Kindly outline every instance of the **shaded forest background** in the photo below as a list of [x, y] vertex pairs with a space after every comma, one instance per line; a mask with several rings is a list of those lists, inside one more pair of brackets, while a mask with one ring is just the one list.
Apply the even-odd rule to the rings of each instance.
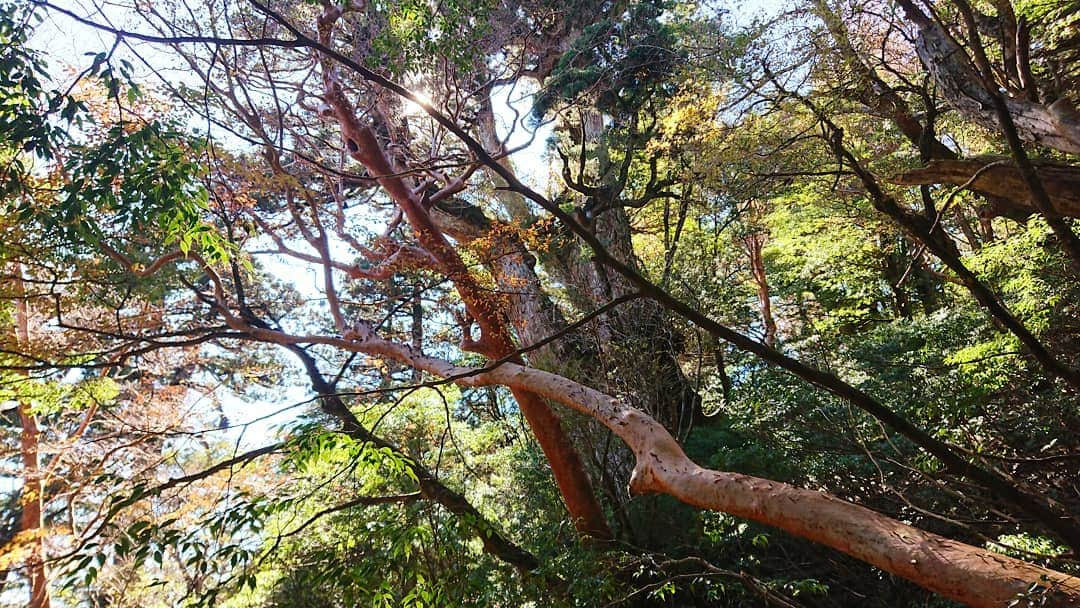
[[752, 14], [722, 3], [494, 0], [56, 2], [0, 2], [0, 394], [0, 606], [313, 606], [1070, 606], [1080, 601], [1080, 238], [1080, 5], [1073, 0], [805, 1]]

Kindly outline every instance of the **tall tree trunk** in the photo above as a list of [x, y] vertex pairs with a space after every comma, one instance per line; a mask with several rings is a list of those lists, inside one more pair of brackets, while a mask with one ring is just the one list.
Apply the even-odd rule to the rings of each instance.
[[[1080, 529], [1069, 514], [1063, 513], [1053, 501], [1023, 490], [999, 473], [983, 467], [956, 453], [951, 447], [919, 428], [866, 393], [829, 372], [814, 368], [749, 338], [723, 325], [654, 284], [629, 265], [620, 261], [605, 249], [604, 243], [553, 202], [520, 182], [513, 174], [495, 161], [474, 138], [452, 120], [433, 109], [427, 108], [428, 114], [462, 141], [480, 162], [500, 175], [512, 188], [554, 215], [592, 248], [596, 260], [618, 273], [640, 289], [641, 294], [711, 334], [754, 354], [768, 363], [778, 366], [856, 406], [891, 427], [940, 460], [949, 471], [968, 478], [993, 491], [1018, 508], [1038, 518], [1039, 522], [1075, 547], [1080, 547]], [[838, 134], [842, 133], [822, 114], [818, 118], [828, 125], [837, 146], [836, 152], [847, 160], [866, 182], [867, 188], [875, 197], [875, 203], [887, 212], [896, 213], [895, 204], [843, 146]], [[347, 67], [364, 79], [410, 99], [420, 99], [403, 87], [319, 43], [320, 51]], [[930, 237], [928, 227], [920, 223], [911, 227], [904, 223], [914, 236], [929, 246], [938, 241]], [[1056, 376], [1072, 379], [1071, 370], [1043, 357], [1038, 359]], [[981, 304], [995, 311], [995, 318], [1008, 320], [1010, 316], [992, 301], [979, 300]], [[341, 118], [352, 123], [346, 131], [345, 136], [362, 131], [351, 112]], [[362, 150], [354, 141], [347, 144], [354, 153]], [[953, 271], [967, 271], [961, 264]], [[955, 257], [950, 251], [942, 259]], [[388, 192], [397, 198], [398, 194], [387, 188]], [[225, 318], [233, 325], [237, 320]], [[379, 178], [380, 184], [390, 178]]]
[[[700, 397], [693, 382], [685, 375], [678, 360], [684, 349], [683, 337], [675, 328], [666, 310], [652, 301], [642, 299], [630, 303], [605, 315], [597, 325], [598, 338], [606, 368], [620, 370], [618, 386], [603, 384], [608, 391], [635, 396], [635, 405], [646, 411], [679, 437], [684, 437], [695, 422], [703, 420]], [[603, 118], [598, 111], [585, 112], [580, 130], [570, 129], [582, 135], [578, 144], [595, 152], [600, 194], [591, 203], [597, 211], [590, 225], [595, 237], [602, 242], [613, 257], [635, 269], [641, 268], [633, 247], [631, 219], [622, 203], [619, 181], [620, 167], [611, 158], [607, 142], [602, 140]], [[572, 235], [564, 235], [542, 259], [543, 267], [565, 287], [572, 304], [582, 310], [589, 310], [617, 298], [636, 293], [637, 289], [630, 281], [593, 260], [582, 248], [582, 242]]]
[[752, 276], [756, 288], [760, 313], [764, 330], [763, 342], [770, 347], [776, 346], [777, 327], [772, 311], [769, 285], [767, 279], [762, 253], [765, 238], [763, 232], [756, 232], [742, 239], [749, 258]]
[[[438, 228], [428, 208], [415, 187], [406, 182], [378, 142], [371, 128], [361, 124], [354, 107], [337, 78], [335, 66], [324, 56], [321, 65], [325, 97], [339, 125], [348, 154], [364, 166], [400, 209], [409, 223], [418, 242], [428, 252], [439, 268], [453, 283], [469, 316], [479, 328], [480, 336], [476, 341], [469, 335], [471, 328], [465, 326], [462, 346], [492, 359], [512, 357], [517, 349], [505, 320], [503, 307], [492, 299], [489, 291], [481, 287], [454, 247]], [[582, 462], [554, 411], [539, 397], [522, 390], [511, 390], [551, 466], [553, 474], [577, 529], [584, 534], [599, 538], [610, 538], [611, 534], [603, 511], [593, 492], [590, 480]], [[332, 29], [341, 14], [341, 9], [327, 5], [319, 19], [319, 38], [328, 46]]]
[[[39, 441], [40, 433], [36, 417], [32, 412], [30, 404], [21, 398], [18, 404], [18, 414], [21, 426], [20, 443], [20, 453], [22, 464], [23, 486], [21, 502], [22, 513], [20, 523], [20, 532], [28, 547], [26, 565], [30, 587], [30, 597], [29, 608], [47, 608], [51, 605], [45, 561], [43, 507], [44, 502], [42, 476], [39, 459]], [[14, 287], [16, 297], [15, 312], [15, 329], [18, 346], [26, 353], [29, 348], [29, 315], [22, 275], [22, 264], [16, 264], [14, 276]]]
[[[941, 24], [929, 17], [912, 0], [896, 0], [909, 20], [918, 28], [915, 50], [946, 98], [962, 116], [995, 132], [1001, 132], [1005, 127], [995, 109], [994, 94], [985, 87], [968, 54]], [[1022, 96], [1002, 98], [1004, 106], [1022, 140], [1043, 145], [1072, 154], [1080, 153], [1080, 122], [1067, 98], [1061, 98], [1054, 104], [1044, 105]]]

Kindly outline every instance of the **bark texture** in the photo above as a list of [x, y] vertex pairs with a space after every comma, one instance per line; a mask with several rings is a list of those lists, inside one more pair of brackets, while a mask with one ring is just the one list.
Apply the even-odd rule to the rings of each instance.
[[[330, 107], [329, 114], [340, 126], [346, 149], [352, 158], [362, 164], [402, 211], [412, 228], [418, 242], [432, 257], [440, 270], [452, 281], [463, 302], [468, 315], [480, 330], [480, 337], [474, 341], [467, 326], [462, 346], [493, 359], [510, 356], [517, 350], [506, 322], [502, 306], [477, 282], [455, 249], [435, 224], [417, 189], [409, 186], [381, 148], [370, 127], [362, 125], [351, 102], [347, 98], [333, 66], [327, 59], [322, 64], [324, 96]], [[599, 538], [611, 538], [605, 515], [593, 492], [591, 482], [577, 453], [554, 411], [538, 396], [512, 387], [513, 395], [551, 466], [553, 474], [572, 518], [580, 533]], [[327, 5], [319, 19], [319, 32], [322, 43], [328, 46], [334, 22], [341, 16], [341, 7]]]
[[[459, 243], [483, 249], [481, 260], [496, 282], [499, 294], [506, 301], [506, 314], [523, 349], [530, 349], [526, 356], [534, 366], [545, 368], [553, 364], [570, 364], [594, 370], [599, 368], [598, 353], [578, 332], [566, 332], [567, 323], [566, 318], [543, 289], [536, 271], [536, 258], [529, 251], [515, 226], [491, 220], [479, 209], [463, 201], [452, 199], [434, 205], [432, 216], [437, 228]], [[535, 349], [531, 347], [552, 336], [561, 336], [556, 340]]]
[[836, 549], [956, 601], [972, 606], [1005, 608], [1024, 598], [1046, 606], [1074, 606], [1080, 604], [1080, 578], [1068, 575], [929, 533], [827, 494], [741, 474], [708, 470], [689, 460], [671, 434], [652, 418], [608, 395], [553, 374], [508, 363], [487, 371], [458, 367], [441, 360], [415, 355], [406, 347], [380, 339], [369, 333], [359, 336], [355, 349], [393, 358], [466, 386], [500, 384], [537, 394], [559, 402], [595, 418], [623, 440], [635, 454], [637, 462], [630, 484], [633, 493], [662, 492], [700, 508], [721, 511], [767, 524]]
[[[681, 335], [676, 331], [667, 311], [654, 302], [642, 299], [631, 303], [603, 317], [597, 325], [597, 336], [606, 368], [620, 370], [616, 383], [605, 384], [605, 389], [632, 397], [636, 405], [653, 416], [679, 437], [686, 436], [695, 421], [704, 420], [700, 408], [701, 400], [694, 385], [686, 376], [679, 362], [684, 346]], [[564, 180], [579, 182], [572, 188], [589, 193], [585, 205], [590, 212], [580, 214], [585, 223], [581, 223], [612, 257], [636, 270], [642, 268], [633, 249], [633, 226], [623, 197], [625, 188], [624, 169], [612, 160], [608, 143], [601, 138], [603, 119], [598, 113], [594, 112], [583, 117], [578, 142], [583, 151], [594, 151], [597, 158], [596, 172], [601, 185], [593, 187], [583, 185], [587, 178], [583, 169], [575, 179], [564, 170]], [[574, 234], [563, 233], [557, 236], [549, 254], [543, 257], [544, 268], [566, 288], [569, 299], [580, 310], [590, 310], [612, 300], [636, 293], [638, 289], [632, 282], [597, 261]]]
[[[21, 424], [20, 443], [23, 483], [21, 502], [20, 534], [27, 546], [26, 570], [30, 588], [30, 600], [27, 608], [49, 608], [51, 604], [45, 560], [43, 507], [44, 503], [42, 471], [40, 467], [39, 446], [40, 430], [29, 403], [20, 399], [18, 405], [18, 416]], [[16, 298], [15, 311], [15, 329], [17, 342], [23, 352], [29, 352], [29, 314], [23, 282], [21, 265], [16, 265], [14, 290]]]
[[[1004, 127], [997, 115], [993, 98], [983, 85], [981, 77], [973, 65], [968, 55], [939, 23], [929, 18], [909, 0], [897, 0], [905, 13], [918, 29], [916, 51], [943, 94], [957, 111], [966, 118], [995, 132], [1001, 132]], [[1026, 98], [1005, 96], [1004, 102], [1021, 139], [1073, 154], [1080, 154], [1080, 120], [1067, 99], [1062, 98], [1051, 104], [1045, 105]]]
[[[960, 186], [983, 195], [991, 202], [986, 211], [992, 216], [1001, 215], [1020, 218], [1026, 217], [1040, 211], [1023, 176], [1012, 160], [998, 157], [984, 157], [968, 159], [933, 160], [926, 167], [907, 171], [891, 177], [888, 181], [895, 184], [910, 186], [930, 184], [948, 184]], [[1049, 163], [1034, 163], [1039, 178], [1048, 194], [1053, 210], [1060, 216], [1080, 218], [1080, 168], [1072, 166]]]

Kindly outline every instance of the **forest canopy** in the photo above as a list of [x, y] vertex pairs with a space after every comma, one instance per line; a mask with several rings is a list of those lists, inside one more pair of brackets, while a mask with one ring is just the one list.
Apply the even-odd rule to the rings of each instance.
[[0, 463], [0, 607], [226, 606], [232, 608], [503, 606], [1080, 606], [1080, 4], [1075, 0], [812, 0], [752, 7], [721, 1], [366, 0], [0, 0]]

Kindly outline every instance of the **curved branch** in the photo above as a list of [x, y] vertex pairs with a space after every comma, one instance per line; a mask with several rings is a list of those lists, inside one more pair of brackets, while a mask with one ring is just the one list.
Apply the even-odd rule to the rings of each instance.
[[355, 346], [364, 352], [389, 357], [441, 377], [457, 376], [459, 384], [471, 386], [502, 385], [538, 394], [593, 417], [625, 441], [637, 457], [630, 485], [631, 493], [661, 492], [700, 508], [720, 511], [771, 525], [838, 550], [953, 599], [974, 606], [1005, 607], [1019, 597], [1040, 597], [1050, 606], [1070, 606], [1080, 601], [1080, 578], [1072, 576], [932, 534], [827, 494], [742, 474], [705, 469], [690, 460], [667, 430], [652, 418], [610, 396], [554, 374], [508, 362], [485, 373], [468, 375], [469, 370], [432, 357], [416, 354], [407, 347], [369, 335]]
[[[413, 187], [397, 176], [393, 161], [380, 146], [370, 126], [363, 125], [337, 77], [333, 56], [321, 51], [329, 48], [331, 32], [343, 9], [327, 2], [318, 20], [320, 56], [325, 99], [329, 105], [328, 115], [338, 122], [349, 155], [364, 166], [402, 211], [412, 227], [417, 240], [438, 262], [441, 270], [453, 283], [470, 317], [476, 321], [481, 333], [479, 340], [470, 344], [471, 349], [493, 359], [504, 356], [516, 350], [502, 306], [481, 287], [460, 256], [434, 222], [428, 209]], [[592, 485], [578, 454], [555, 413], [541, 398], [524, 391], [512, 390], [515, 399], [549, 462], [554, 476], [577, 528], [582, 534], [603, 539], [613, 537], [603, 511], [592, 489]], [[279, 22], [286, 23], [281, 17], [252, 0], [254, 5]], [[286, 24], [296, 36], [301, 34]], [[425, 101], [420, 107], [431, 108]]]
[[369, 431], [349, 409], [345, 403], [323, 376], [314, 358], [297, 344], [285, 344], [286, 348], [300, 360], [315, 391], [319, 395], [322, 409], [342, 423], [342, 431], [354, 439], [369, 442], [380, 448], [388, 448], [403, 459], [416, 476], [422, 494], [427, 498], [439, 503], [450, 512], [461, 518], [462, 522], [476, 533], [486, 551], [523, 572], [533, 571], [540, 566], [539, 560], [533, 555], [506, 538], [463, 496], [447, 487], [429, 470], [418, 462], [408, 457], [396, 446]]

